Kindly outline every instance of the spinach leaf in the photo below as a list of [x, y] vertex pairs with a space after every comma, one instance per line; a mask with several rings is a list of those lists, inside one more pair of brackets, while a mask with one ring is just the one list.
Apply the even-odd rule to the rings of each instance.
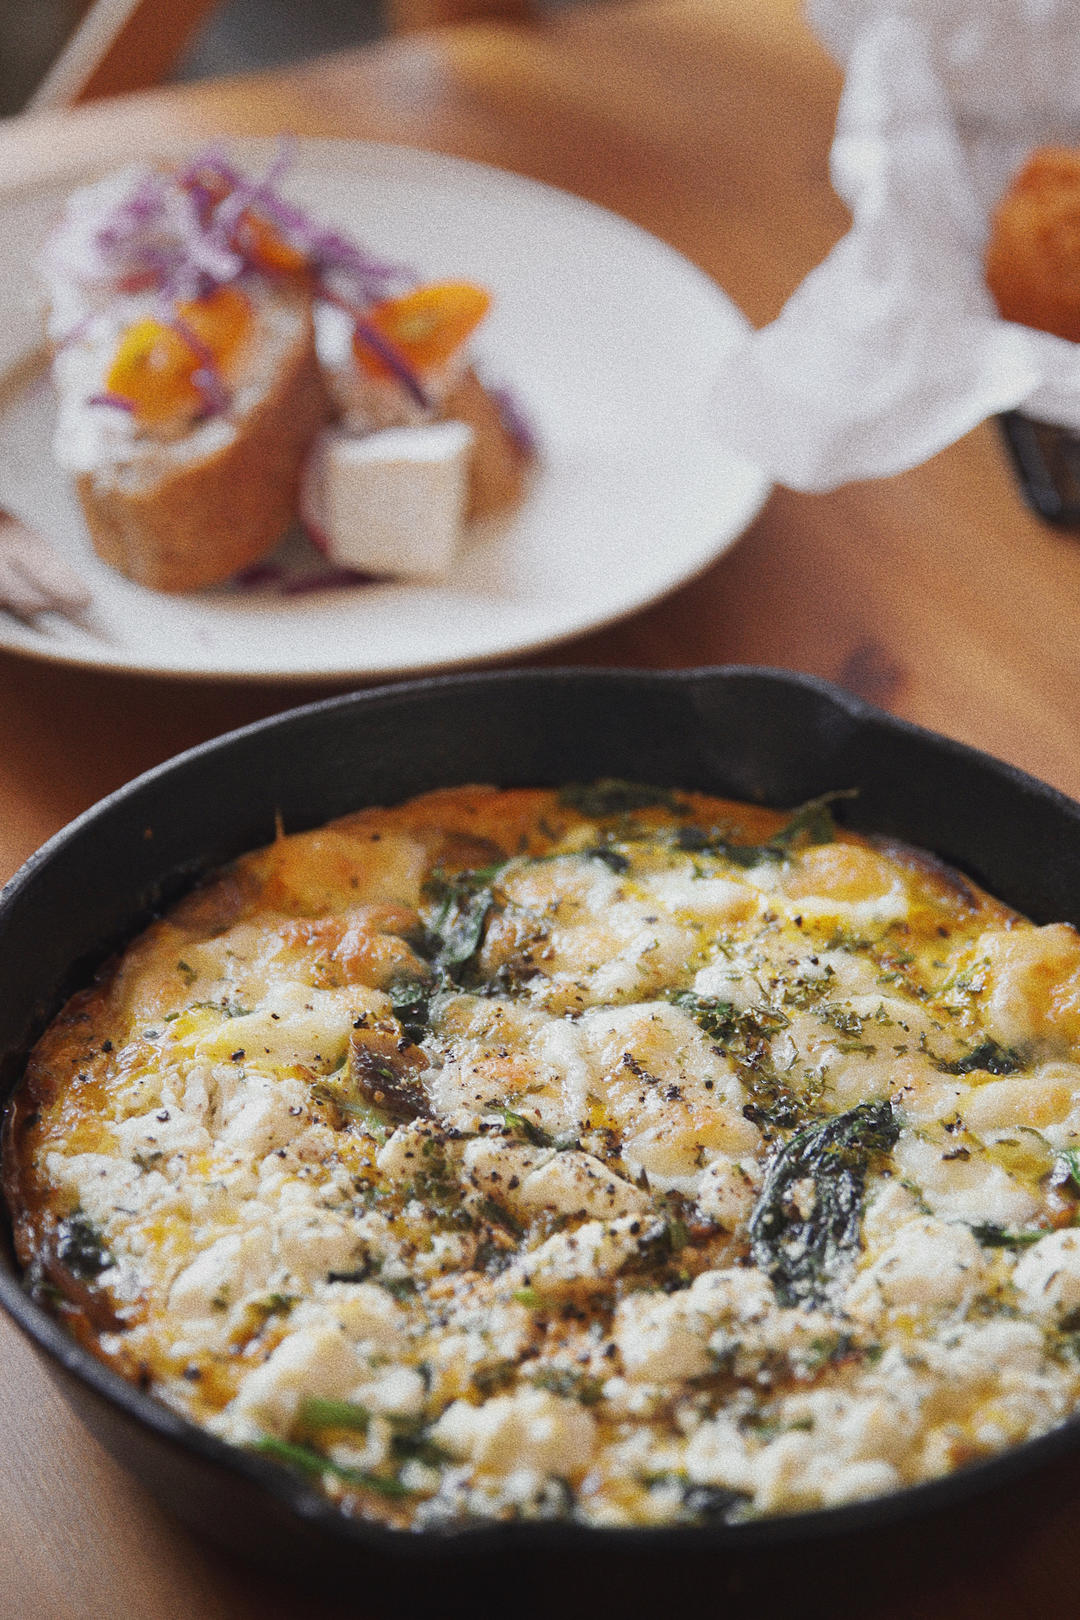
[[457, 979], [479, 951], [488, 915], [496, 903], [491, 881], [502, 869], [502, 864], [484, 869], [468, 869], [453, 873], [436, 870], [427, 880], [424, 891], [439, 907], [430, 929], [430, 955], [438, 986], [443, 987]]
[[855, 796], [854, 790], [837, 790], [811, 800], [794, 811], [790, 819], [761, 844], [741, 844], [728, 841], [718, 836], [705, 835], [698, 829], [687, 827], [681, 829], [676, 837], [676, 847], [687, 851], [706, 852], [720, 856], [736, 866], [751, 867], [766, 862], [778, 863], [787, 859], [793, 851], [816, 845], [833, 842], [836, 836], [836, 825], [830, 806], [838, 800]]
[[771, 1278], [782, 1305], [815, 1305], [825, 1302], [830, 1282], [845, 1269], [859, 1247], [866, 1172], [874, 1160], [889, 1152], [899, 1138], [899, 1128], [889, 1102], [866, 1103], [802, 1130], [776, 1152], [769, 1165], [761, 1194], [748, 1223], [753, 1262]]
[[582, 850], [582, 855], [586, 858], [599, 860], [605, 864], [613, 874], [619, 875], [629, 869], [630, 865], [629, 858], [610, 846], [604, 845], [599, 845]]
[[460, 886], [457, 891], [448, 896], [434, 926], [441, 942], [436, 958], [437, 965], [451, 970], [461, 967], [475, 956], [482, 942], [485, 922], [494, 902], [493, 891], [487, 887], [471, 890]]
[[389, 991], [392, 1009], [408, 1038], [418, 1044], [430, 1031], [430, 1003], [435, 987], [431, 984], [417, 979], [399, 980], [390, 986]]
[[97, 1277], [113, 1263], [100, 1231], [82, 1210], [76, 1210], [71, 1215], [60, 1220], [57, 1228], [56, 1257], [72, 1276], [82, 1281], [89, 1281]]
[[836, 834], [836, 825], [830, 806], [839, 800], [856, 796], [856, 790], [839, 790], [827, 793], [808, 801], [794, 812], [790, 820], [768, 840], [769, 847], [786, 851], [796, 848], [834, 842]]
[[1080, 1193], [1080, 1150], [1073, 1148], [1065, 1148], [1058, 1152], [1053, 1178], [1054, 1183], [1059, 1186], [1066, 1186], [1070, 1184], [1074, 1193]]
[[560, 806], [574, 810], [591, 820], [629, 814], [637, 810], [658, 807], [678, 813], [682, 807], [678, 796], [672, 789], [615, 778], [604, 778], [592, 784], [569, 784], [561, 789], [558, 800]]
[[934, 1068], [943, 1073], [956, 1076], [965, 1075], [974, 1072], [986, 1072], [996, 1076], [1009, 1075], [1022, 1070], [1024, 1066], [1022, 1058], [1012, 1049], [1002, 1047], [992, 1039], [986, 1039], [964, 1057], [951, 1062], [934, 1060]]

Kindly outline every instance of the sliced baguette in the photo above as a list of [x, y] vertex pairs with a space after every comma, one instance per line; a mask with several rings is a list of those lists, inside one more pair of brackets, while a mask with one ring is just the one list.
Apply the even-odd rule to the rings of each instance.
[[[306, 297], [273, 294], [257, 300], [255, 329], [232, 385], [232, 403], [225, 414], [207, 419], [179, 438], [163, 440], [140, 436], [108, 445], [93, 466], [78, 469], [76, 485], [95, 551], [108, 564], [139, 584], [167, 592], [182, 592], [218, 583], [259, 559], [275, 546], [296, 515], [301, 467], [310, 443], [328, 415], [328, 403], [316, 356], [310, 308]], [[58, 434], [80, 435], [79, 413], [101, 411], [101, 407], [68, 398], [62, 401]]]
[[424, 408], [393, 377], [372, 375], [359, 368], [352, 352], [352, 318], [337, 308], [321, 302], [316, 309], [317, 342], [328, 390], [344, 429], [360, 435], [398, 427], [417, 427], [432, 420], [465, 422], [473, 431], [473, 447], [470, 455], [468, 493], [465, 516], [469, 520], [516, 505], [522, 498], [532, 455], [511, 432], [498, 405], [471, 367], [456, 361], [453, 366], [421, 378], [432, 405]]

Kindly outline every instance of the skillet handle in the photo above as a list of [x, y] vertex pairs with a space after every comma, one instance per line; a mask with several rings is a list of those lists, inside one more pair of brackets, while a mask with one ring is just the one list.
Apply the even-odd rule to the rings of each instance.
[[1016, 410], [999, 415], [998, 419], [1024, 497], [1033, 510], [1046, 520], [1065, 527], [1080, 527], [1080, 437], [1067, 429], [1033, 420]]

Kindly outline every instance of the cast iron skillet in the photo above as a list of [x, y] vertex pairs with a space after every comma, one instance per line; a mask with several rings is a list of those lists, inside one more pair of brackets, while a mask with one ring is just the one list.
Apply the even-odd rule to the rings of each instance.
[[[892, 835], [932, 850], [1035, 920], [1080, 922], [1080, 805], [998, 761], [879, 712], [821, 681], [781, 672], [737, 667], [672, 673], [558, 670], [451, 677], [360, 692], [274, 717], [203, 745], [146, 774], [86, 813], [45, 845], [0, 894], [0, 1102], [11, 1093], [29, 1047], [65, 999], [106, 956], [211, 867], [272, 839], [278, 817], [288, 831], [301, 830], [364, 805], [395, 802], [434, 786], [484, 781], [510, 786], [618, 776], [787, 807], [833, 788], [859, 789], [838, 811], [852, 828]], [[824, 1547], [827, 1567], [847, 1570], [858, 1549], [898, 1546], [906, 1527], [920, 1549], [934, 1528], [958, 1535], [966, 1513], [1015, 1515], [1017, 1501], [1057, 1491], [1080, 1447], [1080, 1418], [993, 1460], [872, 1502], [750, 1523], [656, 1530], [608, 1530], [561, 1524], [510, 1524], [412, 1536], [349, 1520], [297, 1478], [261, 1458], [241, 1453], [186, 1423], [101, 1364], [73, 1341], [21, 1290], [6, 1215], [0, 1211], [0, 1301], [32, 1340], [86, 1424], [166, 1505], [195, 1529], [261, 1562], [291, 1566], [350, 1587], [382, 1578], [398, 1600], [427, 1589], [444, 1614], [453, 1589], [479, 1590], [461, 1579], [467, 1568], [487, 1579], [513, 1559], [519, 1600], [524, 1568], [531, 1586], [557, 1571], [562, 1602], [600, 1578], [605, 1595], [641, 1600], [650, 1577], [663, 1577], [669, 1603], [674, 1575], [705, 1567], [712, 1595], [739, 1583], [759, 1595], [779, 1570], [804, 1570], [807, 1551]]]

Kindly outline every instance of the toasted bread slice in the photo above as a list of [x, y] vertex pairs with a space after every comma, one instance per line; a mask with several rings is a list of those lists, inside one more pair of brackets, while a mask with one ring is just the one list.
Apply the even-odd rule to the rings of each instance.
[[430, 404], [415, 400], [394, 377], [371, 375], [357, 366], [352, 349], [352, 320], [344, 311], [322, 303], [315, 310], [319, 354], [331, 399], [345, 429], [360, 435], [392, 428], [417, 427], [434, 420], [465, 422], [473, 431], [465, 518], [469, 520], [514, 506], [523, 498], [527, 472], [534, 457], [508, 424], [499, 405], [472, 368], [456, 358], [453, 364], [422, 376]]
[[255, 328], [232, 383], [229, 409], [192, 425], [189, 431], [168, 439], [135, 433], [110, 407], [92, 403], [86, 385], [88, 356], [58, 357], [56, 372], [62, 398], [57, 433], [57, 455], [76, 471], [76, 485], [95, 550], [104, 561], [134, 581], [157, 590], [183, 592], [223, 581], [272, 550], [296, 515], [301, 466], [310, 442], [328, 415], [328, 402], [316, 357], [310, 307], [306, 296], [268, 292], [257, 298]]

